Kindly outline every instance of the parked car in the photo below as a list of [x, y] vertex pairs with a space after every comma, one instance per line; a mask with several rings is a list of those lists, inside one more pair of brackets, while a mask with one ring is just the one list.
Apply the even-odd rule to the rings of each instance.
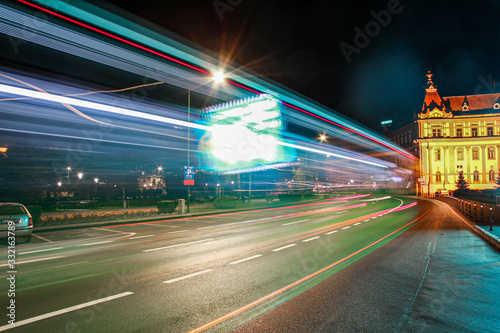
[[17, 242], [27, 242], [31, 241], [32, 232], [33, 226], [33, 221], [31, 216], [29, 212], [23, 204], [17, 203], [0, 203], [0, 239], [7, 239], [9, 235], [8, 230], [9, 223], [13, 222], [15, 227], [14, 234]]

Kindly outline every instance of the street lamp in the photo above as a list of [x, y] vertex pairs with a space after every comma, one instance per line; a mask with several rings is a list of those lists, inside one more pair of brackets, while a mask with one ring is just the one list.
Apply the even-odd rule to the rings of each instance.
[[81, 172], [80, 171], [77, 175], [80, 181], [83, 177], [83, 173]]
[[71, 167], [69, 166], [65, 169], [67, 169], [67, 174], [68, 182], [68, 186], [70, 183], [70, 175]]

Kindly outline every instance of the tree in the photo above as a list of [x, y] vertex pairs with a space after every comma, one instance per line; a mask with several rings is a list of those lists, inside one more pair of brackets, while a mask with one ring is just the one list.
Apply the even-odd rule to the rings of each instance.
[[458, 179], [456, 183], [457, 191], [456, 189], [455, 194], [461, 194], [464, 192], [470, 191], [469, 190], [469, 185], [465, 179], [463, 175], [463, 171], [459, 171], [459, 175]]

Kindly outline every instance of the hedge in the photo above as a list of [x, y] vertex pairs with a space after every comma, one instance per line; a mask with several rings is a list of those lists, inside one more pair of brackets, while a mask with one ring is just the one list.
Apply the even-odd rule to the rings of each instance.
[[161, 214], [164, 213], [172, 214], [175, 210], [178, 204], [179, 203], [175, 200], [163, 200], [158, 202], [157, 203], [158, 212]]

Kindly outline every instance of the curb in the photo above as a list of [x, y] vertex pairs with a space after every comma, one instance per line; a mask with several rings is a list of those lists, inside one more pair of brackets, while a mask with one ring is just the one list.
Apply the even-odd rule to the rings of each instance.
[[476, 225], [474, 225], [475, 232], [479, 234], [484, 239], [497, 249], [499, 252], [500, 250], [500, 237], [497, 236], [485, 230], [480, 226]]
[[492, 246], [495, 250], [500, 251], [500, 237], [497, 236], [485, 230], [480, 226], [473, 221], [465, 214], [461, 211], [452, 205], [451, 206], [448, 202], [444, 202], [455, 211], [460, 214], [464, 221], [472, 230], [475, 233], [484, 240]]

